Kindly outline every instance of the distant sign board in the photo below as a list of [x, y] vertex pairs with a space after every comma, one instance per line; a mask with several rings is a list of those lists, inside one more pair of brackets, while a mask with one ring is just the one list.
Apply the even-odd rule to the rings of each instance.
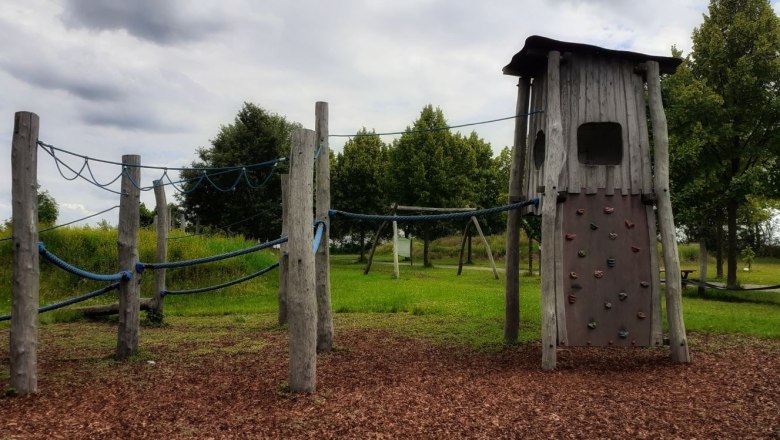
[[399, 237], [397, 240], [398, 250], [398, 255], [401, 257], [407, 257], [407, 258], [411, 257], [411, 246], [412, 246], [410, 238], [403, 238]]

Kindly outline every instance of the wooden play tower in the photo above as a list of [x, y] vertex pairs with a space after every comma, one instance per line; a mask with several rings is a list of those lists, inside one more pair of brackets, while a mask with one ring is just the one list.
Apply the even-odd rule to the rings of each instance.
[[[510, 202], [538, 197], [542, 203], [532, 213], [542, 215], [542, 366], [546, 369], [556, 368], [556, 346], [654, 346], [662, 344], [661, 291], [656, 239], [660, 230], [666, 276], [665, 296], [672, 359], [688, 363], [689, 357], [681, 306], [681, 280], [669, 190], [667, 125], [661, 101], [660, 74], [673, 73], [681, 60], [530, 36], [523, 47], [503, 70], [503, 74], [519, 76], [517, 114], [533, 113], [517, 119], [509, 192]], [[507, 325], [504, 338], [511, 341], [515, 326], [519, 281], [517, 275], [517, 213], [508, 218], [507, 291]]]

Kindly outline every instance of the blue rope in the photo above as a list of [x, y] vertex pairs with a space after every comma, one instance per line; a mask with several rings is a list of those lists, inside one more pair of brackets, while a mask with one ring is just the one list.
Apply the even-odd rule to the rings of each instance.
[[316, 149], [315, 158], [313, 159], [317, 160], [319, 157], [322, 151], [324, 143], [323, 145], [322, 141], [319, 145], [317, 151]]
[[537, 110], [529, 112], [501, 118], [471, 123], [470, 123], [425, 129], [400, 131], [392, 132], [375, 133], [355, 134], [330, 134], [329, 137], [347, 137], [351, 138], [390, 135], [398, 135], [416, 133], [421, 133], [441, 131], [452, 129], [485, 124], [518, 118], [541, 113], [545, 110]]
[[[56, 303], [44, 306], [38, 309], [38, 313], [42, 313], [61, 308], [99, 296], [119, 288], [119, 283], [115, 283], [95, 291], [76, 297]], [[6, 321], [11, 319], [11, 315], [0, 316], [0, 321]]]
[[164, 290], [160, 291], [160, 296], [173, 295], [192, 294], [212, 291], [242, 283], [257, 277], [266, 273], [279, 266], [279, 262], [278, 261], [259, 271], [241, 278], [217, 285], [195, 289], [171, 291], [172, 290]]
[[329, 210], [330, 217], [341, 216], [350, 219], [356, 220], [377, 221], [417, 221], [421, 222], [469, 218], [473, 216], [482, 216], [500, 212], [518, 209], [526, 206], [533, 205], [538, 206], [539, 201], [538, 197], [530, 200], [502, 206], [473, 211], [431, 215], [407, 215], [403, 216], [389, 215], [377, 215], [353, 213], [336, 210]]
[[123, 271], [116, 274], [111, 274], [107, 275], [91, 273], [71, 265], [61, 259], [47, 250], [42, 242], [39, 242], [38, 246], [40, 255], [55, 265], [66, 271], [76, 275], [82, 278], [99, 281], [111, 281], [128, 280], [132, 278], [132, 272], [128, 271]]
[[324, 232], [327, 227], [326, 223], [321, 220], [315, 220], [314, 224], [316, 228], [315, 234], [313, 240], [313, 253], [316, 254], [320, 245], [322, 238]]
[[259, 251], [286, 242], [289, 238], [285, 236], [271, 241], [247, 248], [231, 252], [208, 257], [190, 260], [174, 262], [152, 263], [137, 262], [135, 270], [139, 273], [146, 269], [153, 269], [151, 270], [184, 267], [213, 262]]

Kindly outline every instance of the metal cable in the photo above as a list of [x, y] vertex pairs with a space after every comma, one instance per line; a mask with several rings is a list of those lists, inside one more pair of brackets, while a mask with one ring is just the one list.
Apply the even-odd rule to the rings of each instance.
[[172, 290], [162, 290], [160, 293], [161, 296], [191, 294], [207, 292], [231, 286], [242, 283], [257, 277], [266, 273], [279, 266], [279, 262], [278, 261], [259, 271], [241, 278], [217, 285], [194, 289], [170, 291]]

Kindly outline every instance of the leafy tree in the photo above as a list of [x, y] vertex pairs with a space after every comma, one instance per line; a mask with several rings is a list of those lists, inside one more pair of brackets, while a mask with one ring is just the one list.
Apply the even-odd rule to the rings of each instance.
[[[390, 155], [391, 173], [390, 172], [391, 190], [388, 197], [399, 204], [433, 207], [462, 207], [473, 201], [475, 186], [471, 179], [471, 173], [476, 167], [475, 151], [463, 139], [459, 140], [446, 129], [447, 124], [441, 109], [427, 105], [422, 110], [419, 117], [393, 145]], [[419, 225], [407, 225], [406, 228], [423, 234], [424, 242], [424, 264], [430, 267], [429, 250], [430, 241], [434, 236], [454, 231], [453, 226], [426, 223]]]
[[[278, 237], [281, 231], [281, 191], [279, 177], [273, 177], [261, 188], [252, 188], [243, 179], [233, 190], [223, 191], [204, 181], [195, 189], [196, 179], [184, 184], [185, 192], [179, 196], [182, 206], [190, 219], [197, 215], [202, 225], [219, 226], [232, 224], [256, 215], [253, 220], [236, 224], [232, 230], [264, 241]], [[209, 147], [198, 149], [199, 161], [192, 164], [193, 168], [216, 167], [228, 167], [237, 165], [259, 163], [288, 155], [291, 131], [301, 125], [289, 122], [282, 116], [269, 112], [252, 103], [245, 103], [231, 124], [222, 126]], [[222, 189], [230, 188], [239, 176], [239, 171], [211, 176], [211, 180]], [[247, 176], [255, 187], [263, 182], [272, 168], [267, 167], [260, 169], [247, 169]], [[200, 175], [198, 171], [183, 172], [181, 177], [191, 179]], [[285, 167], [280, 165], [278, 172]]]
[[140, 204], [140, 227], [147, 227], [151, 226], [154, 222], [155, 212], [149, 210], [142, 201]]
[[[677, 79], [665, 85], [668, 92], [670, 129], [675, 145], [671, 155], [689, 159], [686, 175], [675, 172], [676, 188], [698, 212], [699, 217], [716, 220], [725, 216], [728, 244], [727, 285], [736, 286], [738, 212], [751, 196], [771, 190], [761, 183], [771, 180], [773, 170], [777, 169], [780, 149], [780, 22], [768, 0], [712, 0], [701, 26], [693, 30], [693, 49], [686, 63], [676, 75]], [[696, 229], [703, 230], [705, 225], [698, 225]]]
[[59, 213], [59, 209], [58, 204], [54, 198], [46, 189], [38, 192], [37, 196], [38, 210], [38, 217], [39, 223], [49, 226], [53, 225], [56, 223]]
[[[332, 204], [335, 209], [353, 212], [378, 213], [386, 213], [389, 204], [384, 189], [388, 164], [388, 148], [374, 132], [369, 132], [364, 128], [357, 132], [357, 137], [352, 138], [345, 143], [343, 150], [334, 161], [331, 184], [332, 196]], [[339, 221], [332, 224], [332, 236], [341, 236], [357, 234], [359, 244], [360, 262], [365, 260], [364, 255], [367, 232], [375, 227], [374, 222], [352, 221]]]

